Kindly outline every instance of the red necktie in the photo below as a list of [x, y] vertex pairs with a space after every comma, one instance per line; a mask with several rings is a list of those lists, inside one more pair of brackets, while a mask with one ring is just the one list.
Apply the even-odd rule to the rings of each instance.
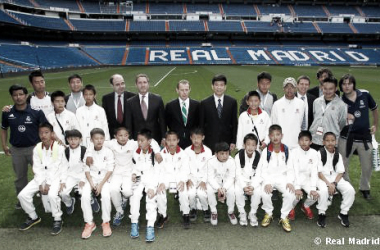
[[117, 110], [117, 119], [118, 123], [122, 123], [123, 121], [123, 114], [121, 100], [121, 95], [118, 95]]

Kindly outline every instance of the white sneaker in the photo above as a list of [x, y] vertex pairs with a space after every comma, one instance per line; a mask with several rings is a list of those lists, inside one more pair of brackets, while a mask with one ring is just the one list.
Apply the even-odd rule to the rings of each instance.
[[258, 227], [258, 222], [257, 218], [255, 214], [249, 214], [248, 219], [249, 217], [250, 225], [253, 227]]
[[240, 213], [239, 216], [239, 220], [240, 218], [239, 222], [241, 226], [247, 226], [247, 217], [246, 213]]
[[211, 221], [210, 219], [211, 225], [216, 226], [218, 222], [217, 217], [219, 216], [216, 214], [212, 213], [211, 216]]
[[228, 212], [228, 216], [232, 225], [236, 225], [237, 223], [237, 219], [234, 213], [229, 214]]

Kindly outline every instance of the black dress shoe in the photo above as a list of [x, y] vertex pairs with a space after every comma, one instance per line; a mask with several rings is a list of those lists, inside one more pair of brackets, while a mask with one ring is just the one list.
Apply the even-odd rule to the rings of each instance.
[[363, 196], [363, 198], [367, 200], [371, 200], [372, 198], [370, 194], [370, 191], [368, 190], [360, 190]]

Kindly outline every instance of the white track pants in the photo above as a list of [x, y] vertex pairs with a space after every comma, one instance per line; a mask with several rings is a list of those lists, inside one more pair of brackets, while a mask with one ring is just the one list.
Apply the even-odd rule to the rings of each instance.
[[[184, 185], [184, 189], [182, 192], [178, 192], [179, 194], [180, 211], [181, 211], [183, 215], [188, 214], [189, 214], [190, 210], [189, 202], [189, 198], [187, 189], [186, 185]], [[157, 199], [158, 213], [164, 216], [165, 218], [167, 215], [167, 192], [162, 193], [158, 194], [157, 195]], [[170, 187], [166, 186], [166, 190], [170, 189], [168, 188]]]
[[[207, 192], [209, 204], [211, 212], [212, 213], [217, 213], [217, 209], [216, 208], [217, 204], [217, 200], [216, 198], [217, 194], [217, 190], [213, 189], [208, 183], [207, 186]], [[233, 184], [227, 191], [226, 194], [226, 201], [228, 209], [228, 213], [230, 214], [234, 212], [235, 202], [235, 188]]]
[[197, 205], [196, 198], [198, 197], [203, 211], [209, 210], [208, 209], [207, 193], [205, 190], [201, 190], [198, 186], [198, 189], [196, 186], [198, 185], [193, 185], [188, 191], [189, 203], [190, 209], [197, 209]]
[[[88, 181], [87, 180], [83, 188], [81, 200], [81, 206], [85, 223], [88, 223], [93, 222], [93, 213], [91, 205], [91, 198], [92, 192], [91, 187]], [[104, 223], [110, 221], [111, 207], [111, 203], [109, 187], [109, 183], [105, 182], [102, 189], [101, 193], [101, 197], [100, 201], [101, 205], [102, 219]]]
[[110, 183], [110, 193], [112, 202], [117, 212], [122, 213], [123, 213], [122, 204], [122, 196], [128, 198], [133, 195], [132, 194], [132, 182], [131, 177], [130, 175], [126, 176], [118, 175], [113, 175], [111, 180]]
[[[245, 188], [240, 185], [241, 184], [235, 183], [236, 207], [237, 206], [239, 213], [246, 213], [245, 210], [245, 197], [243, 188]], [[258, 188], [254, 188], [253, 194], [250, 198], [250, 215], [255, 215], [261, 201], [261, 195], [262, 189], [261, 184]]]
[[[313, 200], [313, 199], [310, 195], [311, 188], [307, 181], [305, 181], [304, 185], [301, 185], [301, 190], [304, 190], [306, 192], [307, 196], [306, 201], [305, 199], [304, 204], [306, 207], [310, 207], [318, 200]], [[293, 208], [298, 204], [300, 200], [296, 199], [293, 202]], [[321, 195], [320, 193], [322, 192], [318, 191], [316, 192], [320, 195]], [[319, 197], [318, 201], [320, 199]]]
[[[77, 178], [70, 176], [69, 176], [66, 181], [65, 186], [66, 184], [66, 188], [60, 192], [60, 195], [62, 199], [62, 201], [65, 205], [67, 207], [71, 206], [72, 203], [70, 194], [73, 188], [77, 185], [79, 185], [80, 180]], [[82, 194], [83, 186], [82, 188], [78, 188], [79, 195], [80, 194]]]
[[[138, 223], [140, 214], [140, 203], [142, 196], [143, 198], [143, 193], [145, 186], [140, 182], [135, 188], [133, 192], [133, 194], [130, 198], [130, 215], [131, 223]], [[147, 224], [148, 228], [150, 226], [154, 227], [154, 224], [156, 220], [157, 214], [157, 205], [156, 201], [157, 195], [156, 195], [151, 199], [150, 200], [146, 194], [146, 216]], [[156, 190], [153, 191], [156, 192]]]

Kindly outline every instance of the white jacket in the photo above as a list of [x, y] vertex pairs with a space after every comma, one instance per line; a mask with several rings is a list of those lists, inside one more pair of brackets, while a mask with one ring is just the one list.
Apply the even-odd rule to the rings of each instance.
[[208, 160], [207, 165], [207, 181], [210, 186], [215, 190], [219, 189], [220, 188], [224, 188], [227, 190], [233, 187], [235, 181], [236, 173], [235, 174], [236, 168], [234, 159], [230, 156], [229, 157], [226, 162], [220, 162], [215, 155], [210, 159]]
[[241, 187], [253, 186], [256, 190], [261, 184], [261, 180], [262, 181], [260, 177], [261, 173], [260, 174], [260, 169], [257, 165], [257, 169], [253, 169], [252, 165], [256, 156], [257, 152], [254, 152], [251, 158], [248, 157], [246, 152], [244, 149], [245, 164], [243, 168], [241, 166], [239, 153], [238, 152], [235, 156], [236, 174], [236, 183]]
[[67, 171], [63, 172], [62, 180], [61, 182], [66, 184], [68, 176], [79, 180], [85, 182], [86, 178], [85, 173], [85, 166], [86, 168], [84, 161], [82, 161], [81, 156], [81, 146], [76, 147], [78, 148], [73, 149], [69, 148], [69, 162], [67, 159], [65, 154], [64, 158], [63, 156], [65, 165], [67, 165]]
[[53, 127], [54, 131], [57, 136], [61, 141], [65, 142], [65, 139], [61, 128], [58, 123], [60, 123], [63, 129], [63, 131], [75, 129], [80, 130], [80, 128], [75, 114], [65, 109], [64, 110], [64, 111], [59, 114], [57, 114], [54, 112], [49, 113], [46, 118]]
[[133, 152], [133, 156], [134, 162], [133, 169], [132, 173], [137, 175], [136, 176], [142, 179], [139, 179], [146, 189], [156, 189], [158, 185], [158, 179], [159, 181], [158, 172], [158, 164], [152, 157], [153, 150], [150, 147], [147, 153], [145, 153], [139, 148]]
[[212, 157], [212, 152], [207, 146], [203, 145], [201, 152], [201, 153], [197, 154], [195, 153], [192, 145], [185, 149], [186, 154], [189, 156], [189, 160], [190, 174], [189, 178], [196, 186], [201, 182], [207, 182], [207, 166], [206, 164], [208, 160]]
[[[112, 151], [108, 148], [103, 146], [101, 150], [97, 151], [93, 149], [92, 155], [93, 161], [93, 165], [90, 167], [86, 165], [85, 170], [85, 172], [90, 172], [90, 174], [92, 178], [94, 183], [100, 183], [104, 178], [109, 171], [113, 172], [115, 166], [114, 155]], [[84, 162], [87, 157], [87, 151], [86, 154], [84, 158]]]

